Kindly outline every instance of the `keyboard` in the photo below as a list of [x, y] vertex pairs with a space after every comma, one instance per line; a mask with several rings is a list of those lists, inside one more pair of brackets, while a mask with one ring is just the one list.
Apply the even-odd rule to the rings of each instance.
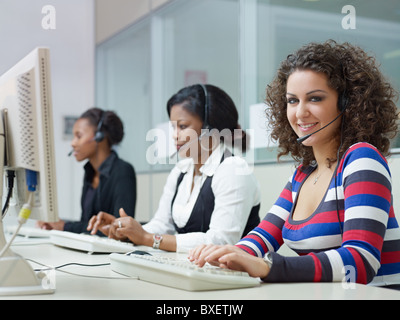
[[[23, 236], [27, 238], [49, 238], [50, 236], [50, 231], [48, 230], [27, 226], [22, 226], [18, 232], [18, 235]], [[18, 227], [19, 226], [14, 225], [12, 226], [7, 226], [5, 230], [6, 230], [6, 232], [10, 234], [14, 234]]]
[[90, 254], [95, 253], [125, 253], [133, 251], [135, 248], [133, 244], [95, 235], [84, 234], [80, 234], [64, 231], [50, 230], [50, 239], [51, 243], [55, 245], [72, 249], [86, 252]]
[[247, 273], [224, 269], [207, 265], [201, 268], [193, 264], [187, 259], [183, 259], [171, 258], [163, 256], [130, 254], [110, 254], [111, 265], [111, 269], [115, 272], [131, 277], [137, 277], [141, 280], [170, 287], [191, 291], [219, 290], [224, 289], [231, 289], [260, 286], [260, 279], [250, 277]]

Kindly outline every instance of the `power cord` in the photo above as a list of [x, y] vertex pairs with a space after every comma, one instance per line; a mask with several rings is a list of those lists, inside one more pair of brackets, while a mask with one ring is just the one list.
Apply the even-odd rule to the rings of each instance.
[[57, 271], [76, 276], [90, 278], [106, 279], [121, 280], [137, 280], [140, 278], [136, 277], [121, 277], [103, 276], [87, 275], [66, 271], [60, 269], [70, 266], [95, 267], [107, 266], [111, 263], [91, 264], [73, 263], [67, 263], [59, 266], [53, 267], [51, 267], [33, 260], [31, 259], [27, 259], [25, 260], [30, 261], [33, 263], [46, 267], [45, 269], [34, 269], [35, 272], [38, 272], [50, 270], [57, 270]]
[[26, 203], [22, 207], [19, 213], [18, 218], [18, 224], [17, 228], [9, 241], [3, 248], [0, 253], [0, 258], [3, 257], [12, 244], [23, 224], [29, 219], [32, 209], [34, 205], [34, 192], [36, 191], [37, 183], [37, 172], [30, 170], [26, 170], [26, 181], [28, 192], [28, 199]]
[[14, 186], [15, 171], [13, 170], [7, 170], [7, 181], [8, 191], [6, 200], [2, 210], [2, 218], [3, 216], [3, 219], [6, 214], [9, 207], [9, 203], [12, 196], [12, 194]]

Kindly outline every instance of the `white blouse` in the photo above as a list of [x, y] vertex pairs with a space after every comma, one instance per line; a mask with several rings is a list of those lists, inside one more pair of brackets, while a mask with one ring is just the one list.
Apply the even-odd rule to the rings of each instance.
[[[221, 163], [222, 156], [226, 148], [221, 144], [211, 155], [200, 169], [201, 176], [193, 176], [194, 168], [193, 159], [187, 158], [178, 162], [169, 175], [160, 200], [158, 208], [152, 220], [142, 227], [149, 233], [175, 234], [174, 220], [178, 227], [184, 227], [190, 217], [202, 185], [208, 176], [213, 176], [211, 187], [215, 197], [215, 204], [208, 231], [204, 233], [198, 232], [183, 234], [176, 234], [177, 248], [177, 252], [186, 252], [200, 244], [235, 244], [240, 240], [247, 222], [251, 209], [260, 203], [260, 191], [259, 186], [246, 161], [242, 158], [236, 156], [228, 157]], [[177, 181], [180, 174], [186, 173], [180, 185], [171, 211], [171, 203], [176, 191]], [[192, 191], [192, 183], [194, 186]]]

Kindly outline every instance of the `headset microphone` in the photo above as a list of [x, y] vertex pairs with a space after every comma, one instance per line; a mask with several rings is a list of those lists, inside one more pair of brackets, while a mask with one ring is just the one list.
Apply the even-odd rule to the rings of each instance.
[[[103, 111], [100, 119], [97, 126], [95, 134], [93, 139], [92, 139], [88, 142], [95, 141], [97, 142], [95, 143], [100, 143], [103, 139], [104, 141], [105, 136], [104, 132], [101, 130], [106, 116], [106, 111]], [[68, 157], [69, 157], [73, 154], [74, 150], [72, 150], [68, 153]]]
[[[97, 139], [96, 141], [96, 136], [91, 139], [85, 142], [85, 144], [88, 143], [95, 141], [98, 143]], [[69, 157], [73, 154], [74, 150], [73, 148], [68, 154], [68, 158]]]
[[[96, 136], [94, 137], [88, 141], [84, 142], [87, 143], [89, 143], [95, 141], [98, 143], [97, 139], [96, 141]], [[73, 148], [68, 154], [68, 158], [69, 157], [73, 154], [74, 150]]]
[[[186, 148], [196, 141], [200, 141], [212, 128], [209, 124], [208, 122], [209, 118], [209, 96], [208, 91], [206, 85], [202, 84], [197, 84], [202, 88], [204, 95], [204, 103], [205, 101], [204, 110], [204, 119], [203, 128], [202, 132], [198, 138], [198, 140], [194, 140], [190, 141], [182, 146], [181, 148]], [[177, 149], [177, 151], [173, 153], [170, 157], [171, 160], [175, 155], [177, 155], [179, 151]]]
[[344, 110], [336, 117], [336, 118], [323, 127], [314, 132], [302, 137], [297, 139], [297, 142], [300, 143], [304, 142], [306, 140], [313, 135], [319, 132], [324, 129], [330, 125], [334, 122], [343, 114]]
[[192, 144], [197, 141], [200, 141], [207, 133], [206, 129], [205, 131], [202, 132], [198, 138], [199, 139], [195, 139], [190, 141], [183, 145], [182, 146], [180, 149], [180, 150], [175, 151], [169, 158], [171, 159], [176, 155], [177, 155], [179, 151], [183, 148], [185, 149]]
[[333, 119], [333, 120], [323, 127], [316, 131], [307, 135], [297, 139], [297, 142], [300, 143], [304, 142], [306, 140], [313, 135], [319, 132], [327, 127], [337, 120], [345, 111], [347, 107], [348, 102], [345, 93], [342, 93], [339, 97], [338, 101], [338, 105], [340, 110], [341, 111], [339, 115]]

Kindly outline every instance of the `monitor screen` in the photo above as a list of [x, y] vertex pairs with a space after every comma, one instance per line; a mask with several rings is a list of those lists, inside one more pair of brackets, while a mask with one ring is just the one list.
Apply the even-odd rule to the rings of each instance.
[[[15, 182], [9, 208], [9, 214], [18, 213], [23, 204], [27, 202], [26, 169], [37, 173], [37, 186], [34, 196], [34, 204], [30, 218], [51, 222], [58, 221], [57, 194], [54, 147], [53, 121], [51, 91], [49, 49], [43, 48], [37, 48], [28, 55], [7, 72], [0, 77], [0, 110], [2, 114], [5, 137], [5, 157], [4, 174], [9, 170], [15, 171]], [[3, 198], [7, 193], [7, 186], [3, 191]]]
[[[54, 147], [53, 121], [50, 76], [50, 63], [49, 50], [45, 48], [37, 48], [0, 77], [0, 176], [15, 176], [14, 180], [5, 178], [8, 182], [14, 182], [14, 188], [4, 187], [0, 182], [0, 200], [3, 195], [12, 195], [8, 215], [12, 212], [19, 212], [19, 228], [27, 218], [36, 219], [52, 222], [58, 220], [57, 196]], [[0, 213], [0, 295], [18, 295], [52, 293], [55, 289], [45, 287], [33, 271], [29, 263], [22, 257], [13, 253], [10, 248], [13, 238], [6, 244], [2, 221], [4, 213]], [[3, 210], [7, 200], [2, 203]]]

